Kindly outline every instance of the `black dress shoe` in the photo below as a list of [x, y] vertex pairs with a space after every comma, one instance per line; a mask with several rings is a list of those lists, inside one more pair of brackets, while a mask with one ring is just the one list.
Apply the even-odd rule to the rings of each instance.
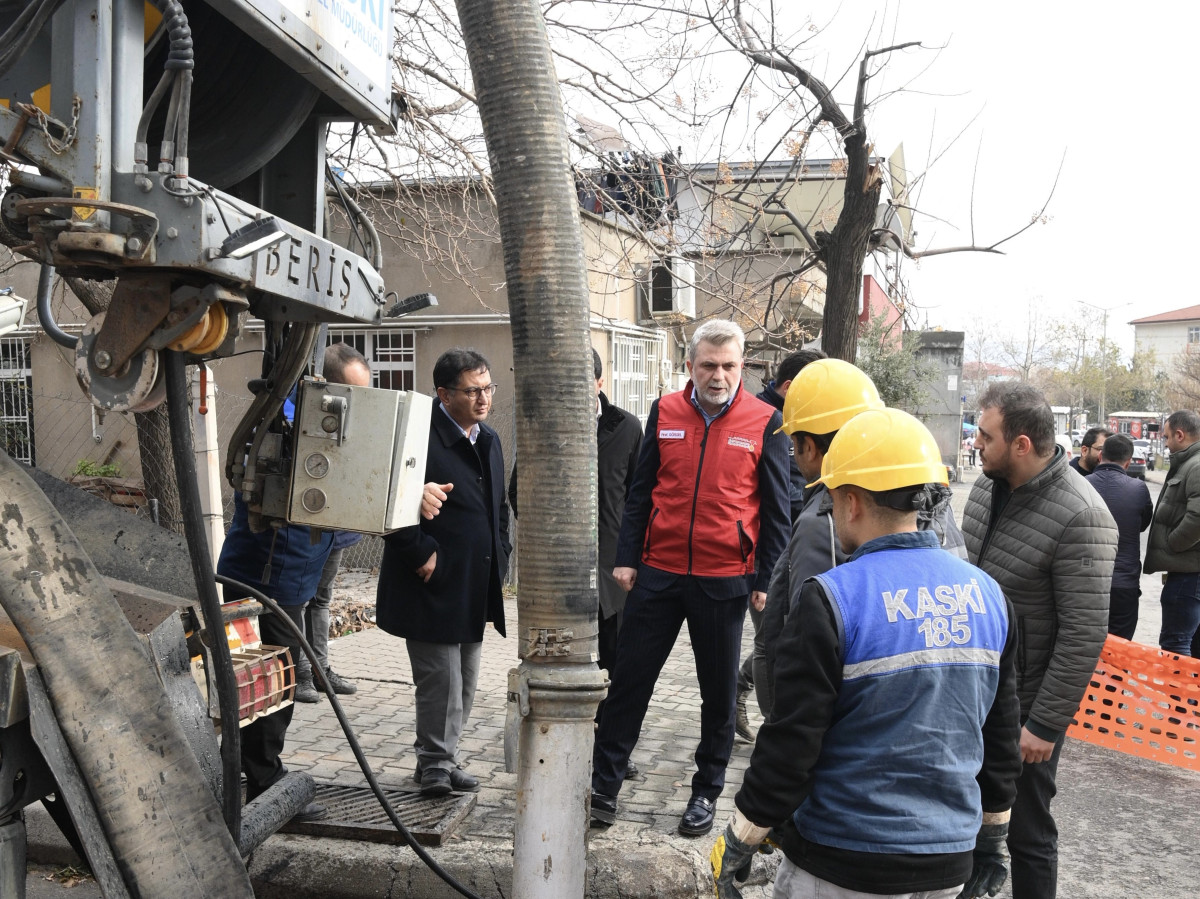
[[449, 775], [450, 781], [453, 791], [460, 792], [477, 792], [480, 787], [479, 780], [468, 774], [463, 770], [457, 767], [449, 771]]
[[[462, 792], [477, 792], [480, 787], [479, 780], [457, 767], [448, 771], [451, 786], [453, 791]], [[423, 770], [420, 766], [414, 772], [413, 779], [419, 784], [423, 784]], [[445, 770], [443, 769], [429, 769], [432, 770]]]
[[421, 785], [420, 795], [428, 797], [446, 795], [453, 791], [450, 772], [441, 768], [432, 768], [422, 772], [419, 781]]
[[713, 826], [715, 811], [715, 802], [700, 796], [692, 796], [678, 826], [678, 832], [685, 836], [702, 836], [710, 832]]
[[592, 827], [606, 827], [616, 822], [617, 801], [615, 797], [611, 797], [593, 790], [591, 794], [591, 818], [590, 823]]

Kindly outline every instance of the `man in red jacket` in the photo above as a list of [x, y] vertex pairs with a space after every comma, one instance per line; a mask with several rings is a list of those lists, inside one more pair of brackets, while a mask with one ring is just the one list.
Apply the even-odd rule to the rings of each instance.
[[635, 476], [626, 502], [613, 576], [629, 592], [611, 687], [601, 715], [594, 748], [591, 809], [593, 824], [606, 825], [615, 822], [616, 800], [658, 676], [686, 620], [693, 649], [702, 700], [699, 742], [690, 800], [678, 829], [685, 836], [700, 836], [711, 830], [716, 799], [721, 794], [733, 741], [737, 670], [747, 600], [762, 610], [772, 569], [787, 541], [789, 521], [788, 460], [786, 438], [776, 433], [783, 423], [779, 411], [741, 389], [744, 336], [737, 324], [711, 320], [696, 330], [690, 342], [687, 366], [692, 380], [683, 391], [662, 397], [651, 408]]

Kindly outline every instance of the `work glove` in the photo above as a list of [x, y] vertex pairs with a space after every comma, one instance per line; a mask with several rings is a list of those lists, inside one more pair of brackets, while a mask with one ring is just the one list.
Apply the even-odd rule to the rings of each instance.
[[782, 843], [782, 838], [776, 828], [772, 827], [768, 832], [762, 843], [757, 848], [758, 853], [764, 855], [769, 855], [773, 854], [775, 850], [781, 847]]
[[1004, 884], [1007, 878], [1010, 859], [1006, 844], [1009, 828], [1008, 822], [997, 824], [984, 824], [979, 830], [973, 856], [973, 868], [971, 876], [960, 893], [957, 899], [978, 899], [985, 896], [995, 896]]
[[742, 893], [735, 884], [745, 883], [749, 876], [752, 859], [758, 848], [744, 843], [735, 836], [732, 823], [726, 827], [723, 835], [718, 838], [711, 851], [710, 858], [716, 897], [720, 899], [742, 899]]

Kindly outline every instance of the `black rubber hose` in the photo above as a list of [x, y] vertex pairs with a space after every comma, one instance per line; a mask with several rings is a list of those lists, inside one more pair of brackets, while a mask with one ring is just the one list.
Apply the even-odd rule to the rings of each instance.
[[210, 642], [222, 725], [221, 753], [222, 761], [222, 812], [227, 826], [235, 842], [240, 841], [241, 810], [240, 779], [241, 760], [237, 688], [229, 647], [226, 639], [220, 600], [217, 593], [209, 544], [204, 528], [196, 471], [184, 354], [165, 350], [160, 355], [165, 366], [168, 416], [176, 477], [179, 487], [181, 513], [198, 596]]
[[72, 351], [76, 349], [78, 338], [71, 336], [60, 328], [54, 319], [51, 308], [51, 299], [54, 271], [54, 266], [47, 264], [42, 264], [40, 271], [37, 292], [37, 310], [40, 323], [42, 327], [54, 342]]
[[[449, 886], [468, 899], [482, 899], [478, 895], [460, 883], [448, 872], [438, 864], [416, 840], [402, 822], [383, 792], [355, 736], [351, 725], [327, 677], [323, 682], [326, 694], [353, 753], [369, 785], [388, 817], [409, 846], [423, 863]], [[235, 579], [216, 574], [216, 581], [239, 591], [259, 601], [297, 638], [302, 649], [316, 671], [320, 669], [315, 652], [291, 617], [284, 613], [275, 601], [260, 591]]]

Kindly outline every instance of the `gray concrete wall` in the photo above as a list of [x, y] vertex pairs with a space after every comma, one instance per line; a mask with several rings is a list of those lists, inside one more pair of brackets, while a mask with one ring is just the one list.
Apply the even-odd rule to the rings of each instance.
[[917, 354], [919, 359], [930, 364], [935, 374], [925, 383], [926, 397], [916, 413], [928, 427], [938, 444], [944, 463], [957, 470], [961, 440], [961, 398], [963, 390], [962, 367], [964, 333], [951, 331], [926, 331], [921, 333]]

